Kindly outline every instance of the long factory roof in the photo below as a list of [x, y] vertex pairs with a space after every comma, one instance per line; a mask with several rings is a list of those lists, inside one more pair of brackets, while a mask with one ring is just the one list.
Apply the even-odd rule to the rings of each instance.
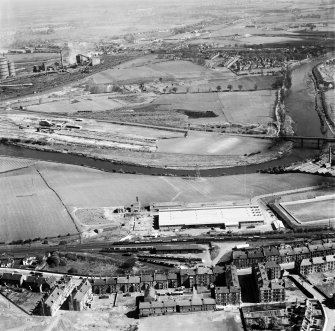
[[258, 205], [242, 205], [244, 206], [210, 207], [188, 208], [174, 208], [159, 210], [159, 226], [169, 226], [188, 225], [215, 224], [236, 225], [241, 222], [249, 222], [264, 221], [264, 217]]

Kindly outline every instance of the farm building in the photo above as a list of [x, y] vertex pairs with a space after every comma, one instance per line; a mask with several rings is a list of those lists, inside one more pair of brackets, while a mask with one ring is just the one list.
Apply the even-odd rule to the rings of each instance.
[[264, 217], [259, 207], [255, 205], [242, 205], [244, 206], [214, 207], [181, 208], [160, 209], [158, 217], [158, 225], [160, 229], [175, 227], [188, 227], [219, 226], [225, 228], [239, 228], [251, 225], [255, 226], [264, 224]]

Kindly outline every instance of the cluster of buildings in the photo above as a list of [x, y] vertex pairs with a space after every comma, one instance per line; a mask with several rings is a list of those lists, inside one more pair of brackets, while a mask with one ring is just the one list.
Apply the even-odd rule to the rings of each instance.
[[268, 262], [255, 264], [252, 270], [254, 279], [256, 284], [257, 301], [262, 303], [275, 302], [281, 302], [285, 301], [285, 284], [281, 277], [281, 269], [280, 265], [272, 261]]
[[296, 262], [296, 269], [299, 273], [303, 275], [307, 275], [312, 273], [329, 271], [335, 269], [335, 256], [333, 255], [328, 255], [324, 256], [320, 256], [311, 258], [307, 258]]
[[321, 257], [335, 254], [335, 243], [331, 242], [324, 242], [316, 244], [300, 244], [299, 246], [293, 247], [297, 244], [274, 246], [265, 246], [257, 248], [247, 249], [249, 248], [233, 250], [231, 258], [233, 264], [240, 268], [252, 267], [256, 263], [272, 261], [279, 263], [286, 263], [300, 261], [304, 259], [309, 259], [315, 257]]
[[323, 330], [325, 320], [320, 302], [317, 300], [313, 300], [309, 299], [311, 300], [307, 300], [305, 313], [301, 328], [301, 331], [319, 331]]
[[220, 284], [222, 281], [222, 276], [225, 269], [217, 266], [213, 268], [207, 267], [200, 267], [198, 266], [194, 268], [181, 269], [164, 273], [157, 273], [138, 275], [132, 275], [94, 279], [92, 281], [92, 290], [94, 294], [107, 294], [119, 292], [127, 293], [128, 292], [137, 292], [152, 287], [156, 289], [164, 289], [182, 287], [189, 288], [198, 287], [208, 288], [212, 284]]
[[325, 317], [321, 308], [321, 304], [317, 300], [311, 299], [307, 299], [302, 302], [298, 301], [294, 302], [266, 303], [255, 305], [241, 307], [241, 313], [245, 331], [250, 331], [255, 330], [255, 326], [262, 326], [262, 329], [271, 330], [284, 330], [286, 329], [291, 330], [293, 325], [294, 330], [305, 331], [320, 331], [324, 329]]
[[86, 279], [75, 281], [70, 277], [64, 277], [58, 280], [54, 276], [44, 277], [40, 275], [35, 276], [31, 275], [26, 276], [18, 273], [5, 273], [0, 276], [0, 285], [11, 288], [24, 288], [32, 292], [45, 293], [42, 299], [38, 304], [33, 313], [35, 314], [46, 316], [53, 316], [65, 302], [69, 310], [83, 310], [90, 306], [92, 299], [92, 287], [90, 282]]
[[139, 312], [139, 317], [155, 316], [176, 313], [185, 313], [203, 311], [215, 310], [216, 306], [215, 300], [211, 298], [201, 298], [195, 291], [191, 298], [186, 299], [164, 300], [160, 301], [156, 299], [155, 291], [151, 288], [145, 292], [144, 298], [144, 302], [139, 302], [138, 308]]

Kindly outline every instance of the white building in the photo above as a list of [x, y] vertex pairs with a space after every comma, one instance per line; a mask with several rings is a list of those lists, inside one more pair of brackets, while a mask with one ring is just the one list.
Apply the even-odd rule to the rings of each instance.
[[228, 206], [224, 207], [222, 206], [216, 207], [212, 206], [189, 208], [171, 208], [159, 210], [158, 217], [158, 222], [159, 228], [182, 227], [187, 227], [220, 226], [224, 228], [231, 228], [229, 227], [239, 228], [251, 225], [264, 225], [264, 217], [258, 205], [241, 205], [239, 206]]

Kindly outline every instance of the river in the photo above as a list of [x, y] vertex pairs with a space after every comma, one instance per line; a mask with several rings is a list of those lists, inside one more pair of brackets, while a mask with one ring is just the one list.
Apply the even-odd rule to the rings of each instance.
[[[288, 96], [285, 102], [288, 112], [290, 116], [296, 124], [294, 129], [296, 134], [302, 136], [322, 136], [320, 121], [317, 112], [315, 111], [314, 96], [314, 87], [308, 76], [314, 66], [322, 61], [319, 59], [300, 65], [293, 70], [292, 75], [292, 85]], [[171, 175], [180, 176], [195, 175], [195, 171], [154, 168], [139, 166], [114, 163], [75, 155], [41, 151], [9, 145], [0, 144], [0, 155], [4, 155], [18, 157], [27, 158], [85, 166], [99, 169], [110, 172], [115, 172], [138, 173], [150, 175]], [[277, 166], [288, 165], [294, 162], [301, 161], [308, 157], [316, 156], [318, 153], [318, 149], [294, 147], [291, 154], [280, 159], [258, 164], [228, 168], [203, 170], [199, 171], [201, 176], [214, 176], [231, 175], [253, 173], [262, 170]]]

